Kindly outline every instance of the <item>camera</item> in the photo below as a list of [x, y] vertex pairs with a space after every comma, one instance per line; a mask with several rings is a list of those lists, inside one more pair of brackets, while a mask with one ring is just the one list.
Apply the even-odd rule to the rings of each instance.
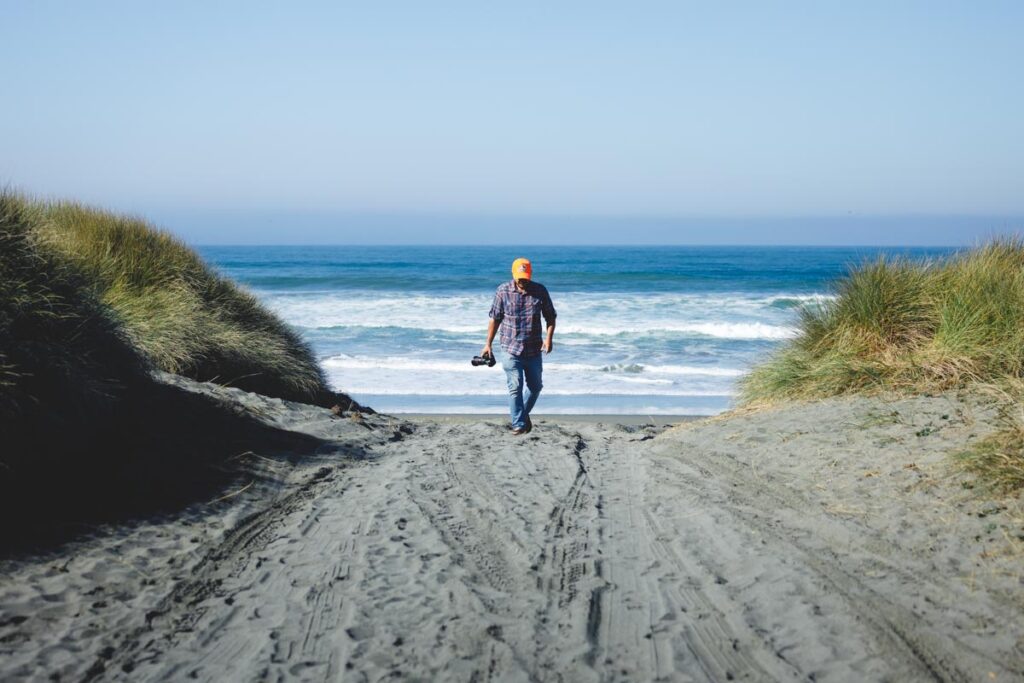
[[482, 356], [475, 356], [472, 358], [471, 363], [474, 366], [478, 366], [485, 365], [489, 367], [493, 367], [496, 363], [496, 360], [493, 355], [489, 354]]

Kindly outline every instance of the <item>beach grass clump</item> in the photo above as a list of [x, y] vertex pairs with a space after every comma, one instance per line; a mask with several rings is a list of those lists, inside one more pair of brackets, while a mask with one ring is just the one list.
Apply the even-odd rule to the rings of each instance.
[[52, 533], [61, 537], [87, 520], [115, 519], [173, 508], [211, 495], [232, 478], [231, 456], [273, 447], [304, 454], [316, 446], [316, 440], [283, 432], [227, 405], [160, 380], [152, 372], [157, 368], [203, 380], [213, 380], [278, 397], [366, 411], [343, 395], [329, 392], [314, 357], [296, 335], [248, 294], [210, 270], [195, 253], [176, 240], [141, 221], [67, 203], [45, 203], [0, 190], [0, 555], [13, 544], [33, 544]]
[[984, 393], [995, 394], [999, 409], [998, 420], [999, 428], [993, 433], [973, 443], [966, 449], [955, 454], [955, 458], [962, 468], [977, 475], [980, 485], [998, 495], [1013, 495], [1024, 490], [1024, 380], [1015, 379], [1006, 381], [1002, 385], [983, 388]]
[[881, 258], [852, 270], [835, 286], [835, 299], [802, 309], [798, 335], [742, 381], [741, 396], [747, 407], [792, 400], [808, 400], [850, 394], [894, 393], [915, 394], [973, 387], [988, 394], [993, 388], [1007, 399], [1000, 429], [955, 456], [959, 465], [977, 475], [982, 486], [1001, 495], [1024, 491], [1024, 414], [1018, 410], [1024, 395], [1024, 241], [1003, 238], [945, 259], [929, 261]]
[[140, 219], [84, 206], [78, 203], [62, 201], [39, 204], [35, 229], [40, 240], [83, 272], [97, 298], [110, 309], [134, 345], [156, 368], [202, 381], [212, 381], [279, 398], [314, 403], [329, 401], [331, 395], [319, 364], [302, 338], [252, 296], [208, 267], [196, 253], [179, 240]]
[[836, 284], [834, 299], [802, 308], [798, 335], [742, 381], [741, 394], [744, 404], [751, 405], [861, 393], [895, 392], [918, 393], [962, 387], [977, 383], [998, 383], [1024, 377], [1024, 241], [1003, 238], [942, 260], [922, 261], [883, 257], [855, 268]]
[[61, 257], [42, 247], [35, 229], [42, 218], [42, 208], [20, 196], [6, 192], [0, 194], [0, 444], [0, 465], [7, 474], [19, 471], [37, 451], [30, 442], [35, 434], [47, 439], [73, 431], [82, 439], [116, 409], [128, 388], [147, 379], [147, 362], [89, 287], [88, 279]]
[[997, 494], [1009, 495], [1024, 490], [1024, 425], [1018, 423], [1004, 428], [974, 444], [970, 449], [957, 454], [957, 460], [964, 469], [977, 475], [981, 481]]

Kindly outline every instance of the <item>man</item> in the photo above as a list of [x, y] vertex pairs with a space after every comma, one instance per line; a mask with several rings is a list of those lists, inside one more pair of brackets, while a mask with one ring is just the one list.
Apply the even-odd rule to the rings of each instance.
[[[507, 355], [502, 364], [506, 374], [509, 393], [509, 404], [512, 433], [518, 435], [528, 433], [532, 428], [530, 413], [536, 402], [542, 387], [542, 353], [550, 353], [553, 347], [556, 312], [547, 289], [542, 285], [532, 281], [532, 266], [529, 260], [520, 257], [512, 263], [513, 280], [498, 286], [489, 315], [489, 322], [486, 342], [481, 355], [492, 355], [491, 345], [500, 326], [500, 342]], [[541, 317], [546, 321], [546, 337], [542, 340]], [[526, 385], [524, 402], [523, 379]]]

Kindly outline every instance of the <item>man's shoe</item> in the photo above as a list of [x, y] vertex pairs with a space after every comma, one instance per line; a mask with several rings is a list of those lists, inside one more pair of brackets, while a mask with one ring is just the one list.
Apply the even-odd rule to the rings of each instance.
[[513, 428], [510, 432], [514, 435], [521, 435], [526, 434], [529, 430], [525, 428]]
[[529, 433], [532, 429], [533, 426], [532, 421], [528, 415], [525, 418], [525, 423], [524, 427], [525, 433]]

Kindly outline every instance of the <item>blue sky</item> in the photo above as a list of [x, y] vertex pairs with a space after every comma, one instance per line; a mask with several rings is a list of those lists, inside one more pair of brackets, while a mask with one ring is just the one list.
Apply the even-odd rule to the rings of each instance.
[[142, 214], [196, 243], [364, 243], [415, 242], [696, 243], [959, 244], [1024, 227], [1024, 2], [635, 2], [484, 3], [0, 2], [0, 49], [6, 96], [0, 111], [0, 182], [33, 194], [73, 198]]

